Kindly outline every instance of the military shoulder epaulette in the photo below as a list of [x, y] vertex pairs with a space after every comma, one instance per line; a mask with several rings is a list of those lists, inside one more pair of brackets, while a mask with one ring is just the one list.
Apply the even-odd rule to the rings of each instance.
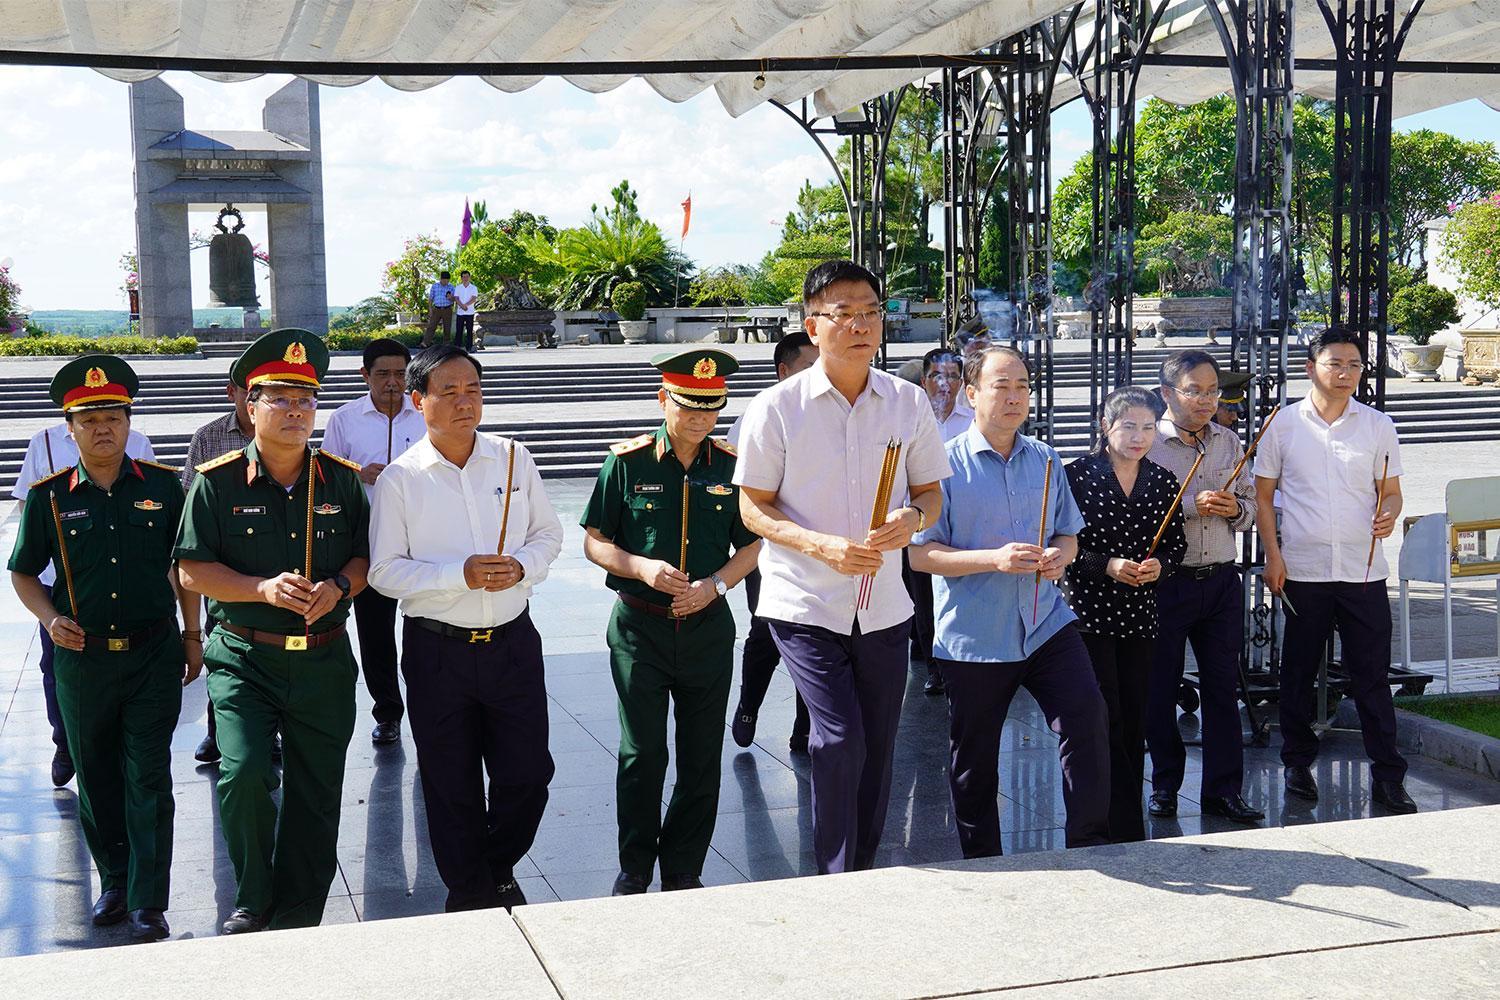
[[182, 471], [180, 468], [171, 466], [157, 461], [144, 459], [135, 460], [138, 464], [155, 468], [180, 476]]
[[37, 480], [30, 485], [29, 489], [34, 489], [73, 471], [72, 466], [56, 471]]
[[238, 449], [224, 454], [196, 466], [196, 471], [201, 474], [225, 465], [243, 456], [243, 449]]
[[727, 441], [716, 438], [711, 438], [712, 442], [714, 446], [732, 456], [737, 456], [737, 451], [734, 445]]
[[362, 472], [362, 466], [350, 460], [327, 451], [320, 450], [319, 455], [327, 458], [347, 467], [357, 473]]
[[652, 433], [646, 433], [631, 439], [610, 445], [610, 452], [615, 455], [624, 455], [641, 449], [651, 444], [656, 436]]

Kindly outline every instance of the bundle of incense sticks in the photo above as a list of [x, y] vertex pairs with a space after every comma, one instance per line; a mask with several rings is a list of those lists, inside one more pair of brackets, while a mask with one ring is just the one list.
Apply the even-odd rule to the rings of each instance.
[[[1050, 495], [1051, 477], [1054, 459], [1049, 455], [1046, 462], [1043, 496], [1042, 494], [1038, 547], [1045, 550], [1047, 537], [1047, 523], [1050, 504]], [[1039, 606], [1039, 588], [1042, 575], [1040, 568], [1035, 572], [1033, 610], [1032, 623], [1035, 624]]]
[[1247, 463], [1254, 454], [1263, 436], [1281, 407], [1278, 403], [1270, 412], [1249, 447], [1241, 458], [1223, 487], [1223, 492], [1230, 492], [1238, 476]]
[[[889, 514], [889, 507], [903, 442], [893, 438], [888, 441], [877, 485], [870, 524], [870, 531], [874, 531], [883, 525]], [[873, 573], [862, 576], [856, 606], [858, 610], [867, 609], [873, 592]]]
[[1162, 538], [1173, 516], [1180, 505], [1189, 485], [1204, 459], [1206, 452], [1200, 451], [1195, 461], [1183, 481], [1177, 494], [1169, 508], [1148, 549], [1144, 561], [1149, 561]]
[[[678, 569], [687, 576], [687, 557], [688, 535], [689, 501], [689, 480], [685, 477], [682, 484], [681, 529]], [[680, 628], [680, 618], [677, 624]]]
[[[1383, 470], [1379, 485], [1375, 510], [1375, 518], [1380, 517], [1386, 492], [1389, 469], [1389, 456], [1388, 452], [1383, 461]], [[1364, 585], [1368, 584], [1369, 575], [1372, 568], [1377, 539], [1372, 525], [1371, 538], [1364, 580]]]
[[497, 555], [503, 555], [508, 525], [508, 517], [512, 493], [515, 455], [515, 442], [511, 441], [509, 448], [506, 483], [502, 506], [502, 515], [497, 546]]
[[69, 616], [81, 627], [71, 571], [71, 565], [62, 528], [59, 508], [55, 494], [51, 494], [49, 498], [58, 544], [64, 579], [69, 605]]

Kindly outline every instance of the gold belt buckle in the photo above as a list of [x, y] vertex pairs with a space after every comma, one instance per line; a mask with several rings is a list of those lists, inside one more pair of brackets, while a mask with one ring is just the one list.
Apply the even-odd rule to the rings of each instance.
[[130, 643], [128, 638], [109, 638], [107, 641], [107, 649], [112, 652], [119, 651], [129, 651]]
[[284, 637], [284, 650], [289, 651], [305, 651], [308, 647], [308, 636], [302, 636], [288, 635]]
[[476, 630], [470, 630], [469, 644], [475, 644], [479, 642], [488, 642], [492, 641], [493, 628], [484, 631]]

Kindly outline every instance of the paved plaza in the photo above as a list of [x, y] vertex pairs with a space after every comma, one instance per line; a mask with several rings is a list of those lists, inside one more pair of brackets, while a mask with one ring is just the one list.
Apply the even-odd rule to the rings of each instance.
[[[603, 635], [611, 600], [599, 571], [584, 560], [577, 520], [592, 483], [557, 479], [546, 485], [567, 529], [562, 555], [531, 606], [545, 643], [553, 756], [558, 764], [547, 812], [533, 850], [517, 871], [531, 902], [606, 896], [617, 870], [614, 783], [618, 722]], [[74, 788], [53, 791], [46, 772], [51, 753], [41, 693], [36, 627], [7, 586], [0, 598], [0, 956], [125, 943], [125, 928], [92, 928], [87, 915], [98, 888], [77, 821]], [[349, 750], [336, 878], [324, 923], [341, 923], [441, 912], [445, 893], [430, 856], [413, 745], [374, 749], [368, 741], [370, 698], [360, 685], [360, 722]], [[786, 748], [793, 712], [792, 684], [778, 671], [761, 717], [757, 744], [741, 752], [726, 735], [718, 824], [703, 879], [712, 886], [812, 874], [809, 761]], [[170, 920], [175, 938], [211, 936], [232, 907], [234, 880], [218, 823], [214, 766], [196, 765], [191, 752], [205, 732], [206, 694], [201, 679], [188, 689], [172, 749], [177, 816]], [[919, 668], [913, 667], [903, 712], [881, 866], [926, 864], [960, 859], [947, 786], [945, 702], [922, 695]], [[1055, 739], [1024, 692], [1013, 705], [1001, 755], [1002, 820], [1007, 854], [1061, 850], [1063, 815]], [[1316, 771], [1323, 795], [1316, 807], [1283, 797], [1274, 731], [1271, 748], [1247, 748], [1247, 800], [1268, 814], [1268, 825], [1290, 826], [1370, 816], [1369, 777], [1358, 733], [1329, 733]], [[1416, 757], [1406, 786], [1424, 812], [1500, 802], [1500, 784]], [[1411, 448], [1408, 511], [1436, 510], [1447, 470], [1494, 460], [1490, 444]], [[1461, 592], [1458, 649], [1460, 656], [1494, 655], [1494, 589], [1482, 586]], [[1198, 814], [1194, 747], [1178, 819], [1149, 824], [1153, 839], [1229, 831], [1231, 823]], [[1440, 654], [1431, 592], [1423, 592], [1415, 611], [1419, 658]], [[18, 519], [13, 502], [0, 506], [0, 548], [10, 551]], [[748, 621], [740, 589], [730, 594], [742, 637]], [[1197, 719], [1185, 716], [1181, 722], [1191, 738]]]

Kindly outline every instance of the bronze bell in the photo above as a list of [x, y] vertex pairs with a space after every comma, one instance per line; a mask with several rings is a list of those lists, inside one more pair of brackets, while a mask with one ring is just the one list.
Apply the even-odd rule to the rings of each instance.
[[[219, 214], [215, 227], [220, 231], [212, 237], [209, 247], [209, 306], [259, 309], [259, 304], [255, 283], [253, 247], [249, 238], [240, 232], [244, 225], [240, 212], [228, 204]], [[235, 222], [232, 230], [225, 226], [225, 217], [233, 215]]]

